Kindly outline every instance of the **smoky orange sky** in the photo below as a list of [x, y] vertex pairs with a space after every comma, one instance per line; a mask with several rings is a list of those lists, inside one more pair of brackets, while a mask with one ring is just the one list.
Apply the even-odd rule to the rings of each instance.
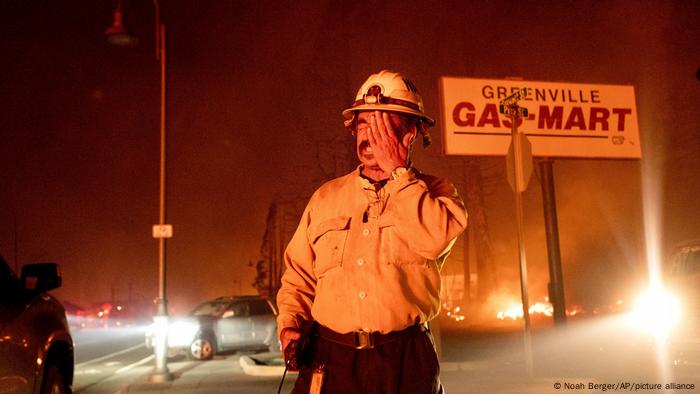
[[[699, 237], [700, 147], [700, 83], [694, 75], [700, 64], [700, 3], [680, 1], [536, 2], [492, 1], [327, 1], [162, 1], [161, 13], [167, 27], [168, 61], [168, 221], [174, 225], [174, 238], [168, 242], [168, 291], [172, 307], [181, 312], [206, 297], [254, 292], [251, 262], [258, 260], [268, 207], [275, 199], [305, 198], [326, 179], [351, 169], [352, 139], [342, 125], [341, 110], [352, 102], [357, 88], [369, 74], [384, 68], [405, 72], [422, 92], [428, 113], [440, 119], [437, 80], [442, 75], [487, 78], [520, 77], [531, 80], [627, 85], [635, 86], [643, 153], [643, 161], [557, 160], [554, 167], [567, 301], [580, 304], [605, 302], [634, 287], [645, 274], [642, 205], [642, 168], [659, 183], [662, 224], [658, 236], [666, 252], [677, 242]], [[52, 1], [1, 1], [2, 23], [0, 177], [0, 252], [13, 266], [35, 261], [58, 261], [63, 268], [64, 284], [56, 296], [84, 305], [108, 299], [155, 298], [157, 286], [157, 242], [151, 238], [151, 225], [158, 221], [159, 69], [154, 55], [152, 3], [145, 1], [122, 1], [126, 23], [141, 40], [137, 48], [114, 48], [103, 39], [117, 2], [104, 0]], [[518, 296], [516, 241], [512, 196], [505, 179], [505, 162], [498, 158], [482, 158], [480, 162], [497, 176], [486, 197], [495, 271], [499, 272], [498, 287]], [[526, 194], [527, 249], [534, 300], [546, 292], [547, 267], [539, 181], [534, 177]], [[462, 158], [442, 156], [440, 127], [432, 129], [433, 147], [416, 153], [416, 164], [424, 171], [445, 175], [460, 184]], [[460, 271], [447, 262], [446, 274]]]

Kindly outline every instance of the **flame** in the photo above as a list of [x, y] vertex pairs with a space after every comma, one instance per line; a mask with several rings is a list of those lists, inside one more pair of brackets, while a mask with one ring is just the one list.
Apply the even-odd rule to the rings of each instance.
[[[519, 318], [523, 318], [523, 312], [522, 303], [518, 304], [519, 305], [514, 305], [510, 308], [504, 311], [499, 311], [497, 314], [497, 318], [500, 320], [504, 320], [508, 318], [515, 320]], [[528, 310], [530, 315], [535, 314], [541, 314], [550, 317], [553, 315], [553, 307], [551, 303], [547, 301], [543, 302], [538, 302], [530, 306]]]
[[573, 305], [570, 310], [567, 307], [566, 311], [566, 315], [569, 316], [574, 316], [585, 313], [582, 307], [578, 305]]
[[443, 304], [443, 309], [448, 317], [458, 322], [463, 321], [465, 320], [465, 316], [461, 313], [461, 307], [459, 306], [454, 307], [454, 308], [451, 307], [446, 303]]
[[[538, 302], [530, 306], [529, 311], [530, 315], [539, 314], [549, 317], [553, 316], [553, 306], [549, 301], [547, 297], [545, 297], [543, 302]], [[515, 320], [523, 317], [522, 307], [522, 303], [516, 304], [514, 302], [510, 308], [497, 312], [496, 317], [500, 320], [504, 320], [508, 318]], [[622, 300], [618, 300], [613, 305], [603, 305], [595, 308], [591, 311], [595, 315], [606, 313], [618, 313], [624, 310], [626, 306]], [[566, 316], [575, 316], [587, 313], [580, 305], [574, 304], [566, 308], [565, 312]]]
[[[504, 320], [508, 319], [515, 320], [523, 318], [522, 303], [517, 303], [509, 297], [496, 303], [509, 305], [509, 307], [497, 312], [495, 317], [499, 320]], [[530, 315], [539, 315], [547, 317], [552, 317], [554, 313], [553, 306], [547, 297], [543, 297], [542, 300], [531, 305], [528, 310]], [[441, 313], [445, 313], [448, 318], [460, 323], [466, 318], [461, 306], [452, 304], [447, 301], [442, 303], [442, 309]], [[579, 305], [572, 303], [565, 311], [566, 316], [575, 316], [588, 313]], [[623, 307], [623, 301], [619, 300], [612, 305], [607, 305], [604, 309], [613, 312], [619, 312]], [[596, 310], [593, 314], [602, 313]]]

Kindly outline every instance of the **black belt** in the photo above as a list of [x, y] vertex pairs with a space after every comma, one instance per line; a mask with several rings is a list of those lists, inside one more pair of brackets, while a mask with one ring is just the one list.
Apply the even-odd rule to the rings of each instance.
[[347, 333], [341, 334], [319, 324], [318, 323], [317, 328], [318, 335], [325, 340], [358, 349], [370, 349], [404, 337], [409, 335], [413, 335], [427, 330], [426, 324], [415, 324], [403, 330], [386, 333], [374, 332], [359, 330]]

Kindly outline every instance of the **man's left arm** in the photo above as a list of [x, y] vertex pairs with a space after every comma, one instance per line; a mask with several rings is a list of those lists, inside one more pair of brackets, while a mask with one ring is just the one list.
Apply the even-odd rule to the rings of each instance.
[[428, 259], [435, 260], [449, 250], [456, 238], [467, 227], [467, 213], [463, 202], [459, 196], [455, 187], [444, 178], [424, 177], [418, 178], [412, 169], [386, 184], [386, 191], [389, 195], [382, 221], [389, 225], [393, 225], [397, 234], [408, 243], [415, 252]]

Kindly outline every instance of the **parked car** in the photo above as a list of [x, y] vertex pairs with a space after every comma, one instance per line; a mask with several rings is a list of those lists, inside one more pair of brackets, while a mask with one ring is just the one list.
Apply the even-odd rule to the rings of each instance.
[[[218, 352], [233, 350], [258, 349], [264, 349], [274, 352], [280, 352], [280, 345], [276, 330], [276, 319], [277, 311], [273, 302], [266, 298], [257, 296], [229, 296], [218, 298], [204, 302], [194, 308], [186, 318], [170, 320], [168, 331], [168, 348], [171, 353], [180, 353], [185, 352], [189, 357], [199, 360], [209, 360]], [[146, 343], [148, 347], [153, 348], [155, 344], [154, 324], [146, 333]]]
[[0, 258], [0, 392], [17, 393], [70, 393], [73, 381], [74, 363], [74, 349], [64, 309], [60, 302], [45, 292], [60, 287], [62, 282], [58, 264], [51, 263], [28, 264], [23, 267], [19, 279], [4, 259]]

